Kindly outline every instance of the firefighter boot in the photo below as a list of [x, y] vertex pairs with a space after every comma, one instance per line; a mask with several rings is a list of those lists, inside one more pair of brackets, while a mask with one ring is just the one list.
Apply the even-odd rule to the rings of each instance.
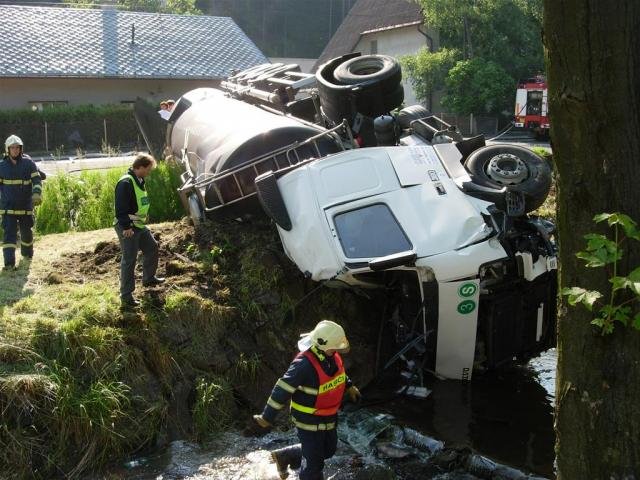
[[290, 465], [292, 469], [300, 468], [302, 457], [302, 453], [301, 444], [282, 448], [271, 452], [272, 457], [276, 465], [280, 479], [285, 479], [289, 477], [288, 468]]

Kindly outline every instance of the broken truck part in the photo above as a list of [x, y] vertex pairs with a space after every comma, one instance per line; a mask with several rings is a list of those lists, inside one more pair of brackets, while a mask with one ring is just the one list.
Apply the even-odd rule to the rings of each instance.
[[[277, 226], [285, 253], [307, 277], [330, 286], [385, 290], [387, 301], [382, 325], [394, 337], [400, 351], [386, 365], [400, 359], [413, 366], [419, 377], [424, 368], [446, 378], [469, 380], [474, 370], [493, 368], [514, 359], [525, 360], [555, 345], [557, 259], [553, 223], [529, 214], [543, 203], [551, 186], [551, 173], [547, 163], [528, 149], [511, 145], [486, 145], [482, 136], [464, 140], [456, 128], [431, 115], [422, 106], [411, 106], [391, 114], [403, 102], [400, 67], [395, 60], [384, 56], [351, 54], [328, 61], [314, 75], [301, 73], [297, 65], [267, 64], [240, 72], [223, 82], [220, 89], [198, 89], [181, 96], [168, 122], [166, 141], [185, 169], [179, 194], [187, 212], [196, 223], [216, 214], [240, 216], [261, 207]], [[141, 106], [135, 111], [142, 130], [151, 130]]]

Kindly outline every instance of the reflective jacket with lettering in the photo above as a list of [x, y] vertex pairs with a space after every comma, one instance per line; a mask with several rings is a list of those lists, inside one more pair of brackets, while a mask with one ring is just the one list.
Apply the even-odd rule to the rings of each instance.
[[299, 428], [314, 431], [335, 428], [337, 417], [337, 411], [341, 403], [345, 389], [351, 386], [351, 382], [345, 372], [340, 355], [337, 353], [332, 356], [325, 355], [313, 347], [309, 351], [298, 354], [290, 365], [286, 373], [276, 383], [261, 416], [271, 423], [274, 422], [279, 412], [290, 403], [293, 423]]

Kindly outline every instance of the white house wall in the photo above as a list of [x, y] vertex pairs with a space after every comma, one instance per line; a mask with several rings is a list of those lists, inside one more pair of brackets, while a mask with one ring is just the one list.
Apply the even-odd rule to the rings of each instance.
[[[405, 55], [411, 55], [415, 54], [422, 48], [428, 46], [428, 40], [426, 36], [418, 30], [418, 25], [413, 25], [405, 27], [396, 28], [363, 34], [353, 51], [360, 52], [364, 55], [374, 53], [389, 55], [398, 58]], [[405, 94], [405, 105], [409, 105], [420, 103], [416, 98], [415, 93], [407, 76], [403, 75], [403, 83]], [[431, 48], [433, 52], [439, 48], [439, 39], [437, 31], [421, 27], [432, 40]], [[432, 111], [436, 110], [437, 105], [430, 105]], [[371, 52], [374, 44], [377, 51]]]
[[41, 102], [64, 101], [70, 105], [97, 104], [117, 104], [123, 102], [133, 102], [139, 96], [153, 102], [159, 102], [170, 97], [176, 99], [186, 92], [199, 87], [216, 87], [220, 82], [213, 80], [180, 80], [86, 79], [38, 78], [0, 78], [0, 109], [8, 109], [29, 108], [30, 102]]

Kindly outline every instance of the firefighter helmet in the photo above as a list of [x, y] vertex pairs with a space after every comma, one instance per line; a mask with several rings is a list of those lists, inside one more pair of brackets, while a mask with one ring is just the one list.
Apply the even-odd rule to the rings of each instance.
[[8, 154], [9, 152], [9, 147], [12, 146], [18, 146], [23, 147], [23, 143], [21, 139], [16, 135], [11, 135], [6, 139], [5, 144], [5, 153]]
[[326, 320], [321, 320], [315, 327], [313, 331], [303, 334], [300, 344], [306, 344], [308, 349], [312, 345], [322, 351], [334, 350], [340, 352], [347, 352], [350, 347], [343, 328], [338, 324], [332, 321]]

